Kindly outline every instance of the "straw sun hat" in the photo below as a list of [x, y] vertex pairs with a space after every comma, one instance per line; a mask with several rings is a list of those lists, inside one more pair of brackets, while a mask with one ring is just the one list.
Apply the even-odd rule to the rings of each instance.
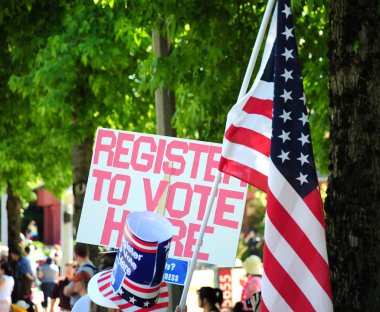
[[252, 255], [245, 259], [245, 260], [242, 265], [246, 272], [251, 275], [262, 275], [262, 263], [261, 258], [255, 255]]

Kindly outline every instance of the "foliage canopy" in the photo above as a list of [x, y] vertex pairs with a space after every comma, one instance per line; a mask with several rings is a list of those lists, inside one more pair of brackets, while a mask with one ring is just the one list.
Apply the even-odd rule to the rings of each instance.
[[[93, 134], [98, 126], [150, 133], [155, 133], [154, 89], [168, 86], [176, 94], [176, 111], [172, 121], [178, 136], [216, 142], [222, 141], [227, 112], [236, 101], [257, 32], [264, 12], [266, 1], [176, 1], [168, 0], [154, 1], [140, 0], [120, 1], [47, 1], [20, 0], [2, 2], [0, 11], [2, 68], [0, 72], [3, 128], [0, 133], [2, 148], [0, 153], [2, 182], [11, 179], [17, 193], [26, 194], [25, 181], [43, 180], [47, 188], [58, 192], [70, 185], [71, 173], [71, 147]], [[296, 35], [299, 42], [299, 52], [303, 69], [305, 90], [309, 108], [314, 146], [318, 168], [322, 173], [326, 172], [327, 164], [328, 121], [327, 116], [327, 21], [328, 9], [323, 1], [314, 1], [312, 9], [298, 0], [295, 6]], [[151, 32], [156, 29], [168, 35], [171, 46], [171, 56], [161, 59], [152, 53]]]

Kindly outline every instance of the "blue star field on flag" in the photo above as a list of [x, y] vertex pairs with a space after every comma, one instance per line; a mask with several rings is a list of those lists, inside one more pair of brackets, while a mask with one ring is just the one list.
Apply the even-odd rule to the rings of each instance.
[[271, 158], [274, 164], [301, 197], [304, 197], [317, 187], [318, 183], [314, 162], [310, 133], [310, 129], [307, 114], [305, 97], [303, 89], [301, 72], [299, 63], [295, 37], [293, 27], [292, 15], [289, 7], [285, 2], [283, 8], [280, 8], [278, 14], [284, 14], [286, 18], [278, 18], [278, 33], [282, 35], [277, 36], [271, 55], [261, 79], [270, 82], [274, 82], [274, 93], [273, 114], [271, 148]]

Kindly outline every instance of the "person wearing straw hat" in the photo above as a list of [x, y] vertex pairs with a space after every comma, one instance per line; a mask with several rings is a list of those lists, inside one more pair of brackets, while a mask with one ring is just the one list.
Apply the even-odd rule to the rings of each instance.
[[242, 265], [245, 270], [247, 275], [247, 279], [243, 286], [241, 300], [243, 303], [243, 311], [253, 311], [253, 309], [246, 304], [246, 300], [252, 298], [253, 294], [261, 291], [262, 287], [262, 263], [261, 258], [255, 255], [251, 255], [244, 261]]
[[114, 264], [112, 268], [100, 272], [91, 278], [88, 288], [88, 293], [92, 307], [97, 306], [105, 307], [109, 309], [132, 312], [145, 310], [162, 312], [167, 311], [169, 300], [167, 285], [163, 280], [163, 274], [170, 247], [171, 240], [174, 232], [171, 223], [164, 217], [153, 212], [144, 211], [142, 212], [132, 212], [128, 215], [123, 235], [122, 244], [117, 252]]

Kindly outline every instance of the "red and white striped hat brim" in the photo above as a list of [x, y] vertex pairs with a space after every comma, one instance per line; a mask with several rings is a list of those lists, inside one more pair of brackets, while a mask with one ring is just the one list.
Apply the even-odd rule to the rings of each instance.
[[169, 300], [168, 288], [165, 282], [162, 282], [160, 287], [159, 294], [157, 302], [153, 305], [146, 307], [140, 307], [133, 304], [134, 297], [132, 296], [130, 301], [125, 300], [119, 295], [115, 293], [111, 284], [112, 273], [112, 269], [110, 269], [96, 274], [94, 277], [92, 277], [88, 285], [88, 293], [92, 301], [97, 304], [104, 307], [120, 309], [123, 311], [132, 312], [142, 312], [155, 311], [162, 312], [167, 311]]

